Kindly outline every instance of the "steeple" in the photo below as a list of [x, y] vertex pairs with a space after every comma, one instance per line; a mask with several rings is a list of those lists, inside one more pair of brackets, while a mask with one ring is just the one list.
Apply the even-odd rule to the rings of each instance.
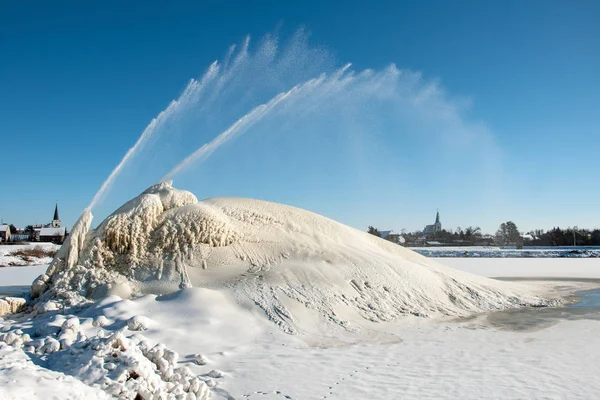
[[54, 214], [54, 216], [53, 220], [59, 220], [58, 208], [58, 204], [56, 203]]
[[61, 222], [59, 218], [58, 209], [58, 204], [56, 203], [53, 220], [51, 224], [52, 227], [56, 227], [57, 228], [61, 227]]
[[435, 223], [438, 224], [440, 223], [440, 219], [439, 210], [438, 208], [436, 216], [436, 220]]

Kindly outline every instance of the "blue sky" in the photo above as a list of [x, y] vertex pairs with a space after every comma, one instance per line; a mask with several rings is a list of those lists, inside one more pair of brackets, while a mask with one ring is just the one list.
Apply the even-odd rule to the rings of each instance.
[[[514, 220], [522, 230], [574, 225], [600, 228], [598, 152], [600, 148], [600, 45], [600, 4], [594, 1], [390, 2], [278, 2], [134, 2], [4, 2], [0, 6], [0, 144], [6, 169], [0, 176], [0, 217], [19, 226], [48, 221], [58, 200], [62, 218], [70, 227], [116, 165], [152, 119], [180, 95], [191, 78], [200, 78], [214, 60], [225, 58], [229, 45], [242, 43], [247, 34], [256, 44], [264, 34], [277, 31], [283, 43], [303, 25], [309, 33], [309, 45], [322, 49], [331, 58], [318, 67], [328, 73], [350, 61], [357, 73], [369, 67], [379, 72], [394, 63], [399, 69], [421, 74], [420, 92], [433, 85], [440, 105], [418, 109], [420, 117], [396, 116], [402, 110], [381, 105], [369, 115], [367, 100], [356, 115], [348, 111], [348, 102], [339, 102], [329, 115], [312, 118], [274, 117], [259, 124], [214, 153], [208, 161], [175, 178], [175, 186], [192, 190], [199, 198], [221, 196], [255, 197], [300, 206], [362, 229], [371, 224], [383, 229], [419, 229], [432, 222], [438, 207], [445, 227], [477, 225], [492, 233], [502, 221]], [[234, 102], [233, 94], [221, 109], [211, 109], [212, 123], [203, 122], [199, 134], [192, 133], [200, 116], [192, 112], [182, 120], [187, 129], [174, 141], [166, 133], [129, 165], [94, 213], [100, 218], [159, 178], [157, 164], [172, 166], [179, 156], [208, 141], [263, 99]], [[440, 107], [457, 108], [451, 119], [456, 127], [445, 133], [447, 120], [436, 120]], [[464, 132], [476, 132], [472, 144], [460, 144]], [[163, 157], [160, 149], [165, 143], [176, 148]]]

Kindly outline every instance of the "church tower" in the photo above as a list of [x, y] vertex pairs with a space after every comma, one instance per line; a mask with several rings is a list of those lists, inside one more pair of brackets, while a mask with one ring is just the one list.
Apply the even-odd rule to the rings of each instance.
[[434, 227], [435, 232], [440, 232], [442, 231], [442, 227], [440, 219], [439, 210], [437, 210], [436, 218], [435, 222]]
[[57, 228], [61, 226], [61, 222], [59, 218], [58, 209], [58, 204], [56, 203], [53, 220], [51, 226]]

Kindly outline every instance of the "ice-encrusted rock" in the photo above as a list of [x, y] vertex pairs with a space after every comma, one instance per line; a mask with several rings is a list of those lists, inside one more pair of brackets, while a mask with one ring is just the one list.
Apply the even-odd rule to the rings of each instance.
[[107, 317], [103, 315], [98, 315], [100, 316], [95, 317], [92, 323], [93, 326], [96, 327], [102, 327], [110, 325], [111, 322], [110, 321]]
[[207, 357], [201, 354], [198, 354], [194, 356], [194, 362], [198, 365], [204, 365], [208, 364], [209, 361]]
[[144, 316], [134, 316], [127, 321], [127, 326], [129, 330], [134, 331], [143, 331], [147, 329], [151, 326], [152, 322], [150, 319]]
[[223, 371], [218, 370], [214, 369], [216, 370], [212, 370], [208, 373], [205, 375], [211, 378], [220, 379], [218, 378], [223, 378], [225, 375]]
[[26, 300], [22, 298], [14, 297], [5, 297], [0, 299], [0, 315], [5, 315], [12, 314], [20, 312], [25, 308], [26, 304]]
[[48, 282], [50, 278], [47, 274], [43, 274], [36, 278], [32, 284], [31, 292], [31, 296], [32, 298], [36, 298], [38, 297], [47, 290], [48, 286]]
[[73, 317], [64, 321], [61, 327], [61, 330], [63, 331], [70, 330], [75, 336], [80, 330], [80, 322], [78, 318], [77, 317]]

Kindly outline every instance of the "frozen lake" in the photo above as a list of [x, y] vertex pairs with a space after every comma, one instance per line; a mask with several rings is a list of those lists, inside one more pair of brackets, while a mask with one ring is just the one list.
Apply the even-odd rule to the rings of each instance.
[[0, 268], [0, 296], [13, 296], [29, 291], [31, 283], [37, 277], [45, 272], [48, 266], [49, 265], [35, 265], [37, 266], [19, 267], [8, 267]]
[[600, 247], [596, 246], [543, 247], [524, 247], [523, 249], [492, 247], [476, 247], [420, 247], [410, 248], [411, 250], [428, 257], [461, 258], [596, 258], [600, 257]]

